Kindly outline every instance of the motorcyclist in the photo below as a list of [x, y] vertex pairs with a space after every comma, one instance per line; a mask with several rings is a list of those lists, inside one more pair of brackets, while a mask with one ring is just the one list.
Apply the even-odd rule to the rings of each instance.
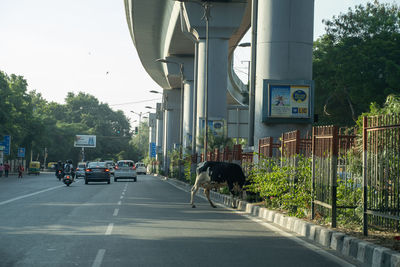
[[75, 177], [75, 173], [74, 168], [72, 162], [72, 160], [67, 160], [64, 166], [64, 173], [66, 174], [70, 174], [73, 180], [74, 180]]
[[64, 166], [60, 160], [57, 162], [57, 164], [55, 168], [55, 176], [58, 177], [58, 173], [60, 170], [63, 176], [64, 170]]

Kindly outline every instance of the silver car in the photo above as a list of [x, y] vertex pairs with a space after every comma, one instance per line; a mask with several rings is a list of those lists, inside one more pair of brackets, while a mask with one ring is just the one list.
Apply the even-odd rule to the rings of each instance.
[[144, 163], [142, 162], [137, 162], [135, 166], [136, 166], [136, 170], [137, 174], [142, 174], [146, 175], [147, 171], [147, 169]]
[[86, 163], [84, 162], [79, 162], [77, 165], [76, 171], [75, 175], [76, 173], [76, 178], [82, 177], [86, 177], [85, 176]]
[[115, 183], [118, 179], [133, 179], [135, 183], [137, 181], [137, 177], [136, 168], [133, 160], [121, 160], [117, 162], [117, 163], [114, 170], [114, 179]]

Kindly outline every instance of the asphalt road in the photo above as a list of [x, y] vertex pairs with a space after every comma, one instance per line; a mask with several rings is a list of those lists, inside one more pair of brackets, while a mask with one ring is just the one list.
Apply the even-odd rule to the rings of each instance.
[[318, 247], [266, 223], [259, 223], [242, 216], [235, 211], [219, 207], [213, 210], [204, 199], [197, 197], [196, 202], [197, 208], [192, 209], [189, 203], [189, 194], [156, 177], [140, 175], [137, 182], [125, 181], [107, 183], [92, 183], [85, 185], [82, 179], [68, 187], [57, 180], [53, 174], [42, 174], [38, 176], [24, 176], [23, 180], [15, 177], [0, 178], [0, 266], [181, 266], [352, 266], [349, 263], [337, 257], [329, 251]]

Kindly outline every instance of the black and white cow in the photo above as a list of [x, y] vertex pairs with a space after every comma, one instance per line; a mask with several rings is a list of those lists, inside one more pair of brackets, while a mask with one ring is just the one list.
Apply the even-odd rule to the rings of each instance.
[[245, 183], [245, 176], [242, 170], [240, 165], [234, 163], [218, 162], [207, 161], [200, 164], [196, 170], [197, 174], [196, 180], [194, 185], [191, 190], [191, 202], [192, 208], [195, 208], [194, 201], [194, 197], [199, 188], [202, 187], [206, 190], [204, 192], [210, 204], [213, 208], [217, 208], [210, 199], [210, 190], [214, 188], [219, 188], [227, 185], [232, 196], [241, 193], [243, 187]]

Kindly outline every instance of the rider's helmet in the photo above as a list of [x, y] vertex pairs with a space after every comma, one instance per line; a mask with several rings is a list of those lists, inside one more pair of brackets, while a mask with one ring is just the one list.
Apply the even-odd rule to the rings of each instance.
[[68, 162], [66, 163], [72, 164], [72, 160], [70, 159], [66, 161]]

